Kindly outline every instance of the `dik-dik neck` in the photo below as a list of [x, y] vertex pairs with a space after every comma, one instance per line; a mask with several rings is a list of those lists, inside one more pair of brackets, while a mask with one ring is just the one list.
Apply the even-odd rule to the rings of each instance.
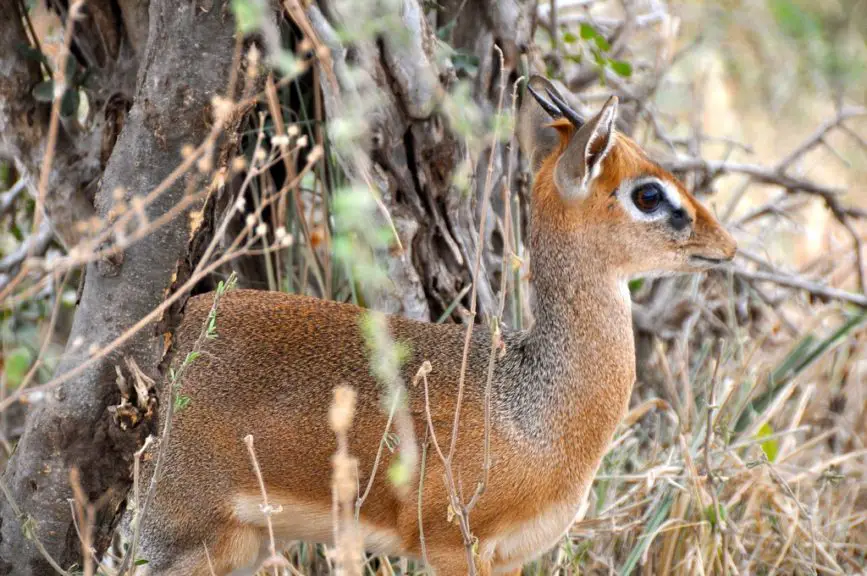
[[534, 324], [522, 338], [521, 353], [526, 381], [524, 393], [544, 418], [543, 428], [536, 430], [534, 436], [544, 436], [551, 443], [582, 452], [589, 458], [606, 446], [627, 404], [635, 374], [634, 346], [629, 295], [622, 279], [618, 277], [593, 241], [574, 231], [571, 237], [546, 227], [532, 232], [530, 240], [533, 285], [535, 293]]

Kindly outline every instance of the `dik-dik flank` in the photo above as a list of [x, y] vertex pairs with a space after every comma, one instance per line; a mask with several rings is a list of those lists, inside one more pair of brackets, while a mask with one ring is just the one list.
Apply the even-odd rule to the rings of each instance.
[[[471, 515], [471, 528], [477, 539], [480, 574], [511, 572], [556, 544], [579, 515], [599, 463], [628, 404], [636, 370], [627, 279], [638, 274], [699, 271], [733, 258], [737, 245], [712, 214], [629, 138], [616, 132], [617, 99], [611, 98], [597, 115], [584, 123], [544, 78], [534, 77], [520, 109], [517, 136], [535, 174], [529, 242], [534, 290], [534, 324], [526, 331], [507, 332], [494, 368], [490, 404], [490, 479]], [[278, 546], [300, 539], [329, 543], [332, 537], [331, 457], [337, 445], [327, 417], [335, 386], [348, 384], [357, 390], [357, 409], [350, 435], [350, 452], [357, 458], [360, 486], [366, 487], [388, 416], [382, 408], [382, 387], [369, 370], [369, 355], [359, 323], [363, 310], [351, 305], [271, 292], [238, 291], [227, 294], [218, 305], [218, 338], [209, 341], [184, 375], [180, 393], [191, 398], [188, 406], [177, 414], [153, 505], [143, 521], [139, 556], [148, 560], [148, 575], [210, 575], [208, 554], [216, 574], [252, 574], [267, 555], [268, 538], [259, 489], [243, 438], [253, 434], [269, 500], [283, 509], [272, 517]], [[418, 470], [408, 493], [398, 493], [387, 478], [388, 462], [382, 463], [359, 517], [367, 550], [396, 555], [421, 556], [419, 521], [421, 515], [428, 561], [438, 575], [455, 576], [468, 572], [461, 532], [447, 517], [448, 500], [441, 461], [428, 451], [419, 515]], [[465, 326], [428, 324], [393, 316], [387, 321], [394, 339], [406, 344], [410, 354], [401, 367], [408, 384], [424, 361], [430, 361], [429, 388], [433, 424], [442, 443], [450, 438], [462, 358]], [[472, 334], [454, 469], [470, 493], [483, 468], [485, 390], [492, 335], [481, 325]], [[181, 359], [197, 339], [212, 303], [210, 295], [192, 299], [177, 335]], [[426, 420], [423, 386], [406, 386], [417, 440], [425, 438]]]

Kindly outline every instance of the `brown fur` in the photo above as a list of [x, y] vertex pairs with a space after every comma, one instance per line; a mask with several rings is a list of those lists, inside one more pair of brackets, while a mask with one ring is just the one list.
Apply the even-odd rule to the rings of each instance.
[[[627, 406], [635, 372], [630, 305], [623, 281], [631, 274], [656, 270], [691, 270], [690, 254], [730, 260], [736, 244], [707, 210], [633, 142], [618, 133], [587, 198], [570, 199], [554, 185], [553, 171], [576, 130], [561, 121], [529, 128], [561, 132], [561, 144], [543, 161], [535, 178], [529, 246], [532, 257], [536, 322], [528, 331], [505, 334], [505, 353], [496, 363], [492, 387], [491, 471], [489, 487], [470, 516], [471, 527], [479, 542], [481, 574], [512, 573], [522, 564], [554, 545], [579, 513], [599, 463]], [[210, 341], [185, 375], [181, 391], [192, 401], [177, 417], [154, 504], [143, 525], [141, 556], [149, 560], [149, 574], [208, 574], [206, 547], [219, 575], [262, 561], [266, 537], [263, 520], [255, 517], [259, 491], [242, 438], [252, 433], [270, 498], [285, 507], [274, 519], [280, 545], [291, 539], [329, 540], [331, 455], [337, 446], [326, 417], [335, 385], [348, 384], [358, 392], [357, 411], [350, 435], [350, 451], [359, 461], [360, 486], [365, 487], [386, 421], [380, 385], [371, 375], [366, 347], [359, 325], [362, 310], [354, 306], [279, 293], [240, 291], [227, 294], [220, 303], [217, 322], [218, 338]], [[394, 339], [409, 346], [410, 353], [401, 371], [408, 384], [423, 361], [431, 361], [430, 402], [437, 435], [444, 445], [449, 440], [459, 377], [465, 327], [456, 325], [434, 325], [392, 316], [388, 322]], [[386, 479], [392, 455], [387, 452], [361, 514], [362, 530], [369, 534], [369, 545], [391, 554], [421, 555], [416, 489], [402, 499]], [[491, 340], [488, 327], [478, 326], [473, 331], [455, 467], [465, 493], [471, 494], [483, 471], [484, 393]], [[440, 461], [431, 448], [426, 459], [422, 511], [427, 556], [439, 575], [465, 574], [467, 568], [460, 530], [447, 520], [448, 500]], [[650, 174], [676, 185], [693, 224], [687, 235], [633, 220], [611, 195], [622, 181]], [[181, 358], [198, 336], [213, 299], [207, 295], [191, 299], [178, 336]], [[410, 386], [407, 391], [417, 439], [425, 438], [424, 389]], [[531, 147], [532, 130], [525, 130], [521, 147]]]

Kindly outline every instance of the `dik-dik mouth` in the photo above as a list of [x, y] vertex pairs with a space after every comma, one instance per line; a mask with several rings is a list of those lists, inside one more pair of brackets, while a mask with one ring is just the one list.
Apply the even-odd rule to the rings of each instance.
[[719, 266], [730, 260], [726, 259], [701, 255], [692, 255], [687, 258], [690, 265], [699, 268], [709, 268]]

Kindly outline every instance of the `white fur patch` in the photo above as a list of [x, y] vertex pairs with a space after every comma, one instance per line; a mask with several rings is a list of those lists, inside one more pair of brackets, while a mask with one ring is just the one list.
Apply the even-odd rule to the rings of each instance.
[[520, 565], [554, 546], [570, 527], [580, 511], [573, 502], [566, 501], [555, 504], [540, 514], [520, 524], [516, 525], [509, 531], [482, 543], [481, 556], [483, 560], [488, 561], [495, 559], [507, 561], [505, 566], [497, 565], [498, 571], [507, 571], [514, 566]]
[[[287, 496], [272, 496], [269, 492], [269, 503], [274, 507], [282, 507], [281, 511], [272, 514], [271, 519], [276, 539], [285, 544], [295, 540], [305, 540], [329, 544], [333, 544], [333, 517], [331, 507], [302, 502]], [[392, 529], [370, 525], [360, 519], [358, 528], [363, 537], [365, 549], [377, 554], [399, 555], [403, 553], [399, 534]], [[262, 501], [260, 495], [237, 494], [234, 500], [234, 515], [242, 523], [259, 527], [266, 527], [267, 523], [261, 508]]]
[[519, 568], [525, 563], [531, 561], [552, 548], [563, 538], [574, 523], [582, 520], [588, 508], [587, 496], [592, 485], [592, 480], [596, 469], [581, 492], [573, 497], [567, 497], [555, 503], [536, 516], [516, 525], [510, 530], [482, 543], [480, 554], [483, 561], [490, 561], [496, 558], [495, 573], [507, 573]]

